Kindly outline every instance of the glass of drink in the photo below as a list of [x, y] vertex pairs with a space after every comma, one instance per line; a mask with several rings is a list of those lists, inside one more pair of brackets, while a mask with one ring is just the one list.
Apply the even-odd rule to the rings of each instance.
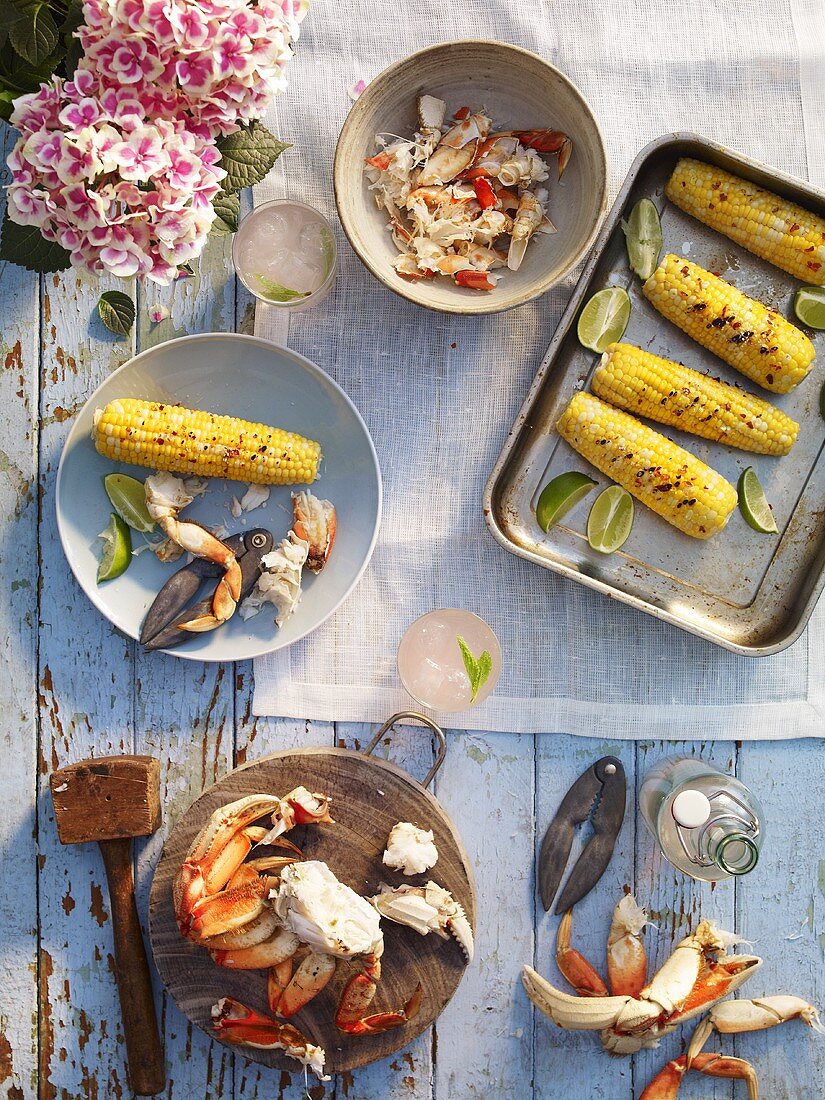
[[501, 649], [496, 635], [484, 620], [472, 613], [461, 609], [437, 609], [416, 620], [406, 631], [399, 646], [397, 657], [398, 672], [404, 687], [415, 700], [426, 707], [445, 712], [460, 711], [483, 702], [495, 687], [501, 673]]
[[277, 199], [262, 204], [241, 220], [233, 242], [233, 262], [239, 277], [248, 290], [257, 298], [275, 307], [297, 310], [305, 309], [326, 297], [334, 280], [337, 259], [334, 233], [328, 221], [314, 208], [302, 202], [285, 199]]

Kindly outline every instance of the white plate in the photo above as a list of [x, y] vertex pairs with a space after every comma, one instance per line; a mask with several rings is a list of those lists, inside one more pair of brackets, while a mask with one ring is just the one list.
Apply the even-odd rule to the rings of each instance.
[[[374, 447], [362, 418], [344, 391], [322, 370], [298, 354], [257, 337], [235, 334], [202, 334], [167, 342], [137, 355], [105, 380], [81, 410], [64, 446], [56, 483], [56, 515], [63, 550], [75, 577], [93, 604], [119, 629], [137, 640], [144, 615], [160, 588], [182, 563], [162, 564], [150, 550], [138, 555], [121, 577], [97, 586], [96, 576], [102, 544], [96, 535], [107, 526], [112, 509], [103, 487], [103, 476], [116, 470], [143, 479], [151, 470], [114, 463], [98, 454], [91, 440], [94, 412], [115, 398], [134, 397], [176, 403], [282, 427], [320, 441], [324, 457], [312, 492], [333, 502], [338, 514], [337, 538], [327, 566], [317, 577], [305, 570], [302, 599], [291, 619], [280, 629], [274, 624], [274, 609], [268, 605], [256, 616], [244, 622], [238, 614], [216, 631], [194, 635], [185, 644], [168, 651], [189, 660], [244, 660], [283, 648], [310, 633], [336, 610], [358, 582], [371, 557], [379, 529], [382, 493], [380, 472]], [[225, 525], [231, 534], [256, 527], [267, 528], [279, 542], [291, 528], [291, 486], [273, 486], [268, 504], [234, 520], [229, 507], [233, 496], [242, 497], [245, 484], [213, 478], [207, 493], [189, 506], [184, 514], [209, 526]], [[141, 544], [143, 537], [133, 531], [133, 548]]]

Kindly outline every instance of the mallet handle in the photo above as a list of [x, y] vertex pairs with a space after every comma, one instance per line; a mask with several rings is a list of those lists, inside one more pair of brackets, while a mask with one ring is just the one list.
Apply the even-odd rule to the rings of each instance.
[[116, 973], [125, 1036], [129, 1082], [134, 1092], [140, 1095], [149, 1095], [163, 1091], [165, 1084], [165, 1069], [154, 1004], [148, 962], [135, 903], [130, 837], [99, 842], [107, 876], [113, 929]]

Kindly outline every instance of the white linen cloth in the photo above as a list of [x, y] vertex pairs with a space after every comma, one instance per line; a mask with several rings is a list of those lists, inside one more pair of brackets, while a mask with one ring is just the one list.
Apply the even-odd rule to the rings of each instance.
[[[455, 606], [475, 611], [493, 626], [502, 644], [505, 668], [494, 694], [477, 709], [442, 719], [453, 728], [631, 737], [748, 739], [811, 736], [825, 733], [825, 600], [804, 635], [789, 651], [763, 659], [741, 658], [508, 554], [488, 535], [481, 512], [481, 493], [576, 279], [531, 304], [497, 317], [460, 319], [434, 314], [397, 298], [367, 273], [340, 234], [340, 274], [326, 302], [289, 320], [259, 307], [255, 332], [288, 345], [320, 365], [344, 387], [367, 421], [381, 461], [385, 491], [383, 526], [372, 562], [356, 591], [327, 623], [296, 646], [255, 661], [254, 713], [333, 720], [379, 721], [411, 704], [395, 673], [395, 650], [406, 627], [426, 610]], [[825, 22], [822, 0], [739, 0], [734, 4], [705, 4], [690, 0], [474, 0], [348, 3], [313, 0], [289, 74], [289, 86], [265, 121], [278, 136], [295, 144], [268, 179], [254, 190], [254, 202], [282, 195], [308, 200], [335, 221], [331, 174], [335, 141], [351, 103], [347, 91], [359, 77], [368, 81], [392, 62], [428, 44], [466, 38], [498, 39], [532, 49], [566, 73], [583, 90], [603, 130], [609, 157], [611, 200], [636, 153], [652, 138], [677, 129], [693, 130], [785, 170], [825, 186]]]

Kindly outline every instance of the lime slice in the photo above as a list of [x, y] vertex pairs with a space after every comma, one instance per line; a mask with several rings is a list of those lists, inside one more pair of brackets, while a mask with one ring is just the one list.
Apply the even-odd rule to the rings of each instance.
[[587, 524], [587, 537], [591, 548], [601, 553], [610, 554], [616, 551], [625, 543], [631, 532], [634, 516], [634, 506], [632, 497], [626, 490], [617, 485], [611, 485], [599, 494], [591, 509]]
[[663, 243], [663, 237], [659, 215], [656, 207], [650, 199], [642, 198], [635, 204], [627, 221], [622, 220], [621, 224], [625, 237], [630, 267], [643, 281], [648, 279], [657, 266]]
[[738, 484], [739, 507], [748, 525], [755, 530], [762, 533], [777, 533], [778, 529], [770, 507], [768, 503], [761, 485], [753, 468], [748, 466], [740, 476]]
[[109, 525], [98, 537], [102, 539], [104, 543], [103, 551], [97, 574], [97, 583], [115, 579], [124, 573], [131, 561], [131, 535], [128, 527], [121, 517], [115, 513], [111, 513]]
[[156, 525], [146, 508], [144, 482], [128, 475], [115, 473], [104, 477], [104, 486], [108, 497], [117, 514], [132, 529], [142, 533], [150, 533]]
[[547, 484], [540, 494], [536, 509], [536, 517], [541, 528], [546, 532], [563, 518], [598, 482], [578, 471], [569, 471], [557, 476]]
[[584, 307], [579, 317], [577, 329], [578, 338], [583, 346], [600, 354], [604, 352], [609, 345], [620, 340], [627, 326], [631, 309], [630, 299], [626, 291], [620, 287], [612, 286], [599, 291], [591, 297]]
[[816, 330], [825, 330], [825, 287], [820, 286], [802, 287], [797, 293], [794, 302], [794, 310], [797, 317], [804, 325]]

